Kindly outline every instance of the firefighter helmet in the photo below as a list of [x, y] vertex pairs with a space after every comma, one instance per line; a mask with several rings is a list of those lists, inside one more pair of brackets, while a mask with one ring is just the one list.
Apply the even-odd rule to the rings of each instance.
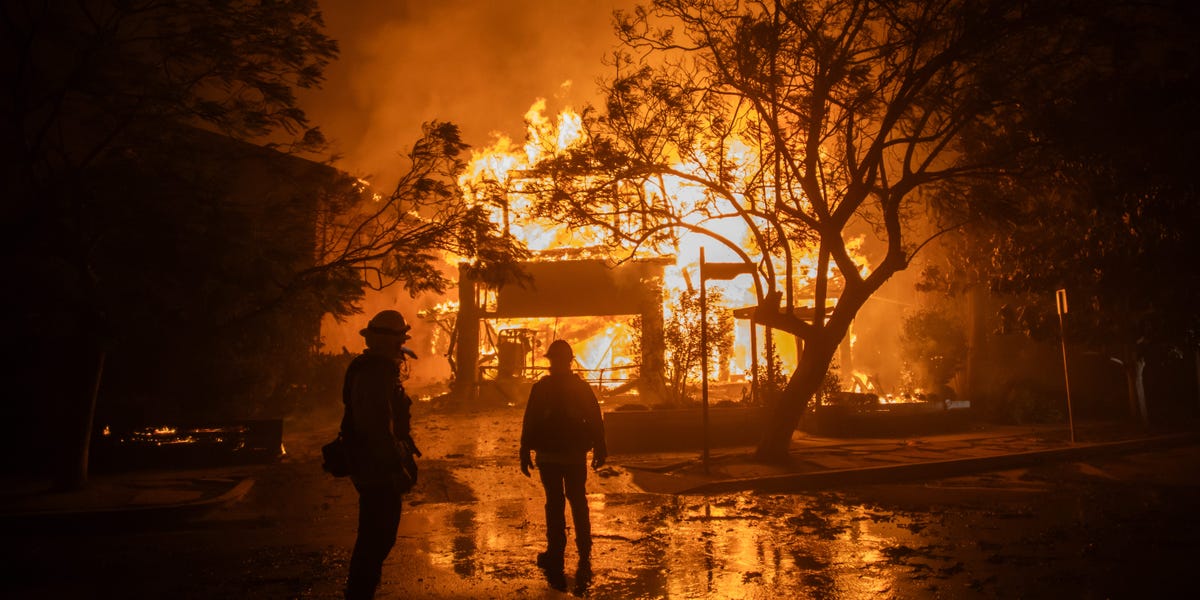
[[391, 310], [383, 310], [377, 314], [369, 321], [368, 326], [359, 332], [365, 336], [369, 334], [389, 335], [408, 338], [407, 333], [411, 328], [399, 311]]
[[573, 358], [574, 354], [572, 349], [568, 342], [561, 340], [556, 340], [550, 344], [544, 356], [550, 359], [560, 358], [569, 359]]

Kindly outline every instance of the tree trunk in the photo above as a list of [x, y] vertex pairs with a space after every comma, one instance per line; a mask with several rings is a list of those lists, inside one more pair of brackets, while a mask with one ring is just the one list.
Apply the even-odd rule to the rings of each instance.
[[68, 491], [81, 489], [86, 486], [89, 477], [90, 447], [97, 401], [107, 353], [96, 340], [87, 340], [66, 367], [70, 371], [64, 373], [59, 388], [61, 395], [61, 406], [65, 406], [62, 452], [53, 487], [56, 491]]
[[1144, 384], [1144, 374], [1145, 360], [1139, 356], [1134, 362], [1134, 389], [1138, 403], [1139, 413], [1143, 427], [1149, 427], [1149, 418], [1147, 402]]
[[[812, 399], [820, 387], [838, 343], [823, 339], [808, 343], [796, 369], [774, 405], [768, 408], [770, 418], [764, 425], [764, 433], [756, 451], [756, 459], [766, 462], [782, 463], [788, 460], [792, 436]], [[832, 337], [830, 330], [825, 330], [822, 337]]]
[[1196, 379], [1197, 386], [1196, 391], [1197, 408], [1200, 408], [1200, 350], [1196, 350], [1193, 352], [1195, 365], [1194, 375]]
[[1139, 421], [1143, 427], [1148, 427], [1149, 422], [1143, 377], [1145, 364], [1145, 360], [1134, 352], [1130, 352], [1123, 364], [1123, 368], [1127, 385], [1130, 416]]
[[967, 353], [961, 389], [957, 390], [960, 399], [969, 400], [973, 406], [982, 405], [979, 392], [983, 387], [980, 382], [984, 357], [985, 331], [986, 326], [983, 312], [984, 298], [983, 292], [978, 286], [973, 286], [966, 291], [967, 329]]

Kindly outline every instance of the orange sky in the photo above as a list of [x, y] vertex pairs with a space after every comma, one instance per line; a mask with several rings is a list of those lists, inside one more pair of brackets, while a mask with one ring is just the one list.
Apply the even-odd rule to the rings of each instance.
[[459, 124], [467, 142], [477, 147], [489, 144], [491, 132], [502, 131], [519, 142], [523, 135], [523, 115], [538, 97], [547, 98], [551, 112], [569, 104], [578, 108], [596, 97], [596, 78], [609, 73], [601, 58], [616, 45], [611, 25], [613, 8], [633, 6], [632, 0], [367, 0], [360, 2], [325, 0], [321, 3], [329, 34], [340, 42], [342, 57], [328, 68], [324, 89], [304, 95], [302, 106], [332, 141], [331, 151], [343, 156], [335, 165], [358, 176], [369, 176], [382, 191], [390, 190], [400, 171], [399, 159], [417, 137], [422, 122], [438, 118]]

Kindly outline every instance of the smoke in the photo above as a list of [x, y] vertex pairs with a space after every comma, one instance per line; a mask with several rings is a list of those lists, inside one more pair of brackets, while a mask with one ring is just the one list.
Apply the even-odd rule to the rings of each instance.
[[478, 148], [490, 143], [492, 133], [503, 133], [519, 141], [524, 135], [523, 115], [537, 98], [548, 98], [553, 106], [581, 106], [596, 99], [596, 80], [607, 72], [601, 60], [617, 44], [611, 27], [613, 9], [631, 7], [632, 0], [598, 0], [563, 2], [556, 0], [442, 0], [371, 0], [353, 3], [327, 0], [321, 3], [329, 34], [341, 44], [341, 58], [329, 67], [324, 87], [302, 99], [312, 121], [321, 126], [333, 144], [331, 150], [343, 157], [334, 165], [358, 176], [370, 177], [379, 189], [389, 190], [403, 168], [401, 157], [417, 137], [422, 123], [434, 119], [458, 123], [467, 142]]

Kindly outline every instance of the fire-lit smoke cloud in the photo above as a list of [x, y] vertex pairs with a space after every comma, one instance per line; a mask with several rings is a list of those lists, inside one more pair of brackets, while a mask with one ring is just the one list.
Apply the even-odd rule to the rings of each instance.
[[611, 27], [613, 9], [632, 7], [632, 0], [368, 0], [357, 2], [322, 0], [328, 33], [341, 44], [341, 58], [329, 67], [324, 88], [304, 98], [307, 113], [332, 141], [331, 150], [343, 156], [336, 165], [354, 175], [371, 176], [376, 186], [387, 191], [401, 169], [401, 156], [417, 137], [421, 123], [435, 118], [459, 124], [468, 143], [477, 146], [488, 144], [492, 132], [501, 132], [519, 141], [524, 132], [523, 115], [536, 97], [550, 98], [553, 105], [568, 104], [579, 107], [595, 98], [597, 78], [607, 73], [601, 59], [616, 43]]

